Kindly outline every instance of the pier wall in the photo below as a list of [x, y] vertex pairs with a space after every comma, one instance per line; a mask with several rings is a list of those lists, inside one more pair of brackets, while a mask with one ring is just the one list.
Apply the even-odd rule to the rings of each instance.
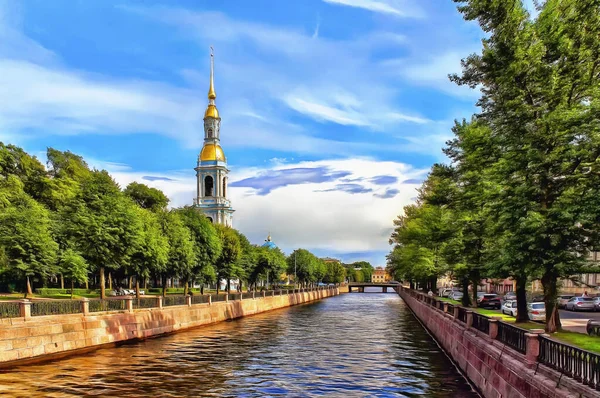
[[135, 310], [124, 312], [109, 312], [84, 314], [39, 316], [27, 318], [2, 319], [0, 323], [0, 367], [11, 366], [16, 363], [62, 356], [93, 349], [103, 346], [127, 341], [143, 339], [264, 312], [310, 302], [339, 294], [338, 288], [318, 291], [304, 292], [278, 296], [271, 296], [225, 302], [221, 301], [210, 303]]
[[421, 301], [410, 295], [408, 289], [400, 289], [399, 294], [416, 316], [463, 373], [485, 398], [497, 398], [503, 397], [520, 398], [567, 397], [600, 397], [600, 393], [567, 377], [561, 377], [560, 373], [538, 363], [483, 333], [460, 322], [454, 317]]

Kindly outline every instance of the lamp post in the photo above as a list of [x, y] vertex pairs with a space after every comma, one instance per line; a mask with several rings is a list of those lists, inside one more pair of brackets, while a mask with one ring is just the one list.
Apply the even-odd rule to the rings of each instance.
[[296, 263], [296, 252], [294, 252], [294, 289], [296, 289], [297, 281]]

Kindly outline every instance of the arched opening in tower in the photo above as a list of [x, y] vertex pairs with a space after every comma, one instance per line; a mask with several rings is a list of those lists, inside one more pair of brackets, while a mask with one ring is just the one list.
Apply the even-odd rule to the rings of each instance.
[[213, 223], [213, 218], [211, 217], [207, 217], [210, 222]]
[[227, 177], [225, 177], [223, 178], [222, 187], [223, 197], [226, 197], [227, 185]]
[[208, 197], [212, 197], [213, 195], [213, 190], [214, 184], [213, 177], [211, 176], [206, 176], [204, 180], [205, 190], [205, 196]]

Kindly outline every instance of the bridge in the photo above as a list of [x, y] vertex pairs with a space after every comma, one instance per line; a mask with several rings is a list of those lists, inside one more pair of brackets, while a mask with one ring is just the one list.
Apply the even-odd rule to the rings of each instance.
[[348, 292], [351, 293], [356, 292], [361, 293], [365, 293], [365, 288], [370, 287], [380, 287], [382, 293], [388, 293], [388, 288], [392, 288], [394, 291], [398, 292], [400, 285], [399, 283], [387, 283], [365, 282], [350, 282], [348, 285]]

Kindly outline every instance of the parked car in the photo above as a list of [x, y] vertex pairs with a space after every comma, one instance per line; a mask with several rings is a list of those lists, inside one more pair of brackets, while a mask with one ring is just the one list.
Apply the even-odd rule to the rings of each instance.
[[439, 295], [442, 297], [449, 297], [450, 294], [454, 291], [456, 291], [456, 288], [443, 288], [439, 290]]
[[528, 303], [527, 309], [528, 307], [528, 316], [530, 320], [535, 321], [545, 321], [546, 317], [545, 305], [544, 302], [534, 302], [529, 304]]
[[593, 299], [595, 307], [595, 311], [599, 311], [600, 309], [600, 297], [594, 297]]
[[575, 296], [573, 295], [560, 295], [557, 302], [558, 308], [566, 308], [566, 305], [569, 300]]
[[501, 307], [501, 301], [499, 296], [495, 294], [485, 294], [479, 298], [478, 299], [478, 306], [482, 308], [487, 308], [500, 309]]
[[595, 319], [589, 319], [587, 323], [586, 328], [587, 334], [591, 336], [600, 336], [600, 321]]
[[455, 290], [456, 291], [452, 291], [449, 295], [448, 298], [458, 301], [462, 300], [463, 294], [461, 291]]
[[586, 297], [573, 297], [566, 303], [566, 309], [573, 311], [594, 311], [595, 309], [594, 299]]
[[505, 294], [503, 299], [506, 301], [510, 301], [515, 300], [517, 299], [516, 294], [515, 292], [510, 291]]
[[502, 313], [516, 317], [517, 311], [517, 301], [515, 300], [508, 300], [510, 301], [505, 301], [501, 309]]

